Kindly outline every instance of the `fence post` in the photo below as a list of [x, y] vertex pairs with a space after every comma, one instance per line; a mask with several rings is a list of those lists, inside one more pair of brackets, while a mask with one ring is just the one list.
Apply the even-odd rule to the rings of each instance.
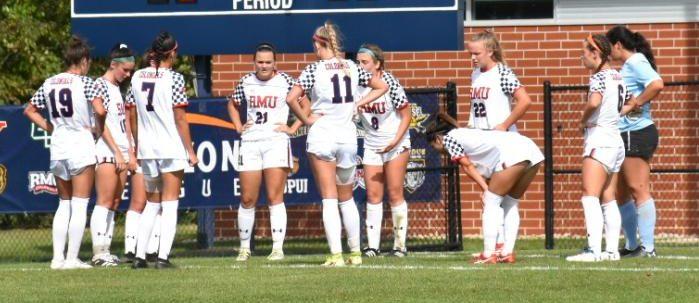
[[544, 82], [543, 93], [544, 91], [544, 115], [545, 163], [545, 249], [554, 249], [554, 218], [553, 173], [553, 133], [552, 110], [552, 96], [551, 83], [548, 80]]
[[[206, 249], [213, 247], [215, 236], [215, 213], [213, 208], [199, 208], [197, 211], [197, 243], [199, 248]], [[195, 80], [195, 90], [197, 94], [197, 97], [211, 97], [211, 56], [194, 56]]]

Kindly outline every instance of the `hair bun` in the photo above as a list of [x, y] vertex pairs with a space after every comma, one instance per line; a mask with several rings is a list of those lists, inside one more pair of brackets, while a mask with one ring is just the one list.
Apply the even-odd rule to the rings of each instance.
[[122, 49], [127, 49], [128, 47], [128, 45], [127, 44], [123, 44], [123, 43], [119, 45], [119, 48]]

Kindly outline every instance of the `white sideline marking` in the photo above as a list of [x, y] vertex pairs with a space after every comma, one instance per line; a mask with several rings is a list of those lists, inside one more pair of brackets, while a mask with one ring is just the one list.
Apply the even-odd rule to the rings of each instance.
[[[676, 260], [699, 260], [699, 256], [694, 256], [672, 255], [668, 255], [666, 256], [663, 255], [655, 257], [659, 259]], [[522, 255], [517, 255], [518, 257], [527, 258], [562, 258], [562, 256], [556, 255], [534, 254], [529, 255], [525, 254], [520, 254]]]

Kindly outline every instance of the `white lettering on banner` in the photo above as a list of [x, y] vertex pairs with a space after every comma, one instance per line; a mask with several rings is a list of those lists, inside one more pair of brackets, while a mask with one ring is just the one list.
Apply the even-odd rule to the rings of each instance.
[[229, 166], [234, 166], [235, 161], [237, 160], [235, 156], [239, 151], [239, 140], [234, 140], [234, 149], [231, 149], [231, 144], [227, 141], [222, 141], [222, 155], [221, 172], [228, 172]]
[[[199, 160], [198, 167], [201, 171], [205, 173], [209, 173], [213, 171], [214, 167], [216, 166], [217, 156], [216, 150], [214, 146], [211, 142], [207, 141], [202, 141], [197, 148], [197, 156]], [[205, 152], [208, 152], [209, 157], [208, 158], [208, 163], [206, 163], [204, 155]]]
[[[308, 194], [308, 179], [304, 178], [302, 179], [288, 179], [284, 192], [284, 194]], [[241, 196], [240, 182], [239, 178], [235, 178], [233, 182], [233, 192], [235, 196]]]
[[[200, 171], [204, 173], [211, 173], [217, 165], [218, 158], [218, 151], [213, 143], [209, 141], [203, 141], [196, 146], [196, 151], [199, 162], [197, 166]], [[221, 143], [222, 158], [221, 156], [221, 172], [228, 172], [235, 164], [237, 154], [239, 150], [239, 140], [235, 140], [232, 148], [229, 141], [223, 140]], [[186, 170], [186, 173], [191, 173], [195, 171], [192, 169], [190, 170]], [[208, 158], [203, 156], [208, 155]]]
[[293, 0], [233, 0], [233, 10], [237, 10], [242, 7], [242, 9], [247, 10], [269, 10], [290, 9], [293, 5]]
[[211, 195], [211, 179], [203, 179], [202, 182], [202, 196], [205, 197], [210, 197]]

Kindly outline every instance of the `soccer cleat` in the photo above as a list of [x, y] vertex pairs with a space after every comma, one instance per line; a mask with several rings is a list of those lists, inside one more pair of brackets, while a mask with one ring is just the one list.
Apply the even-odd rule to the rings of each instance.
[[339, 254], [334, 254], [326, 258], [326, 261], [321, 265], [324, 267], [343, 267], [345, 266], [345, 262], [341, 253], [337, 253]]
[[170, 262], [169, 259], [162, 259], [158, 258], [156, 262], [155, 267], [157, 269], [171, 269], [175, 268], [175, 265]]
[[115, 262], [114, 262], [110, 255], [106, 254], [99, 254], [101, 255], [96, 255], [92, 258], [91, 262], [93, 266], [106, 267], [113, 267], [119, 265]]
[[280, 249], [278, 250], [272, 250], [271, 254], [267, 257], [267, 260], [272, 261], [276, 261], [283, 260], [284, 258], [284, 254], [282, 250]]
[[247, 261], [251, 256], [251, 252], [250, 249], [245, 248], [241, 248], [239, 251], [239, 253], [236, 259], [236, 261], [241, 262]]
[[637, 257], [641, 254], [642, 248], [641, 246], [637, 246], [635, 249], [631, 250], [629, 250], [625, 248], [620, 249], [619, 252], [621, 258], [630, 258]]
[[154, 253], [147, 253], [146, 255], [146, 259], [144, 259], [148, 262], [156, 262], [158, 259], [158, 253], [156, 252]]
[[602, 261], [618, 261], [620, 260], [620, 256], [619, 252], [614, 252], [604, 251], [603, 253], [602, 251], [601, 257]]
[[598, 262], [602, 261], [602, 259], [601, 255], [597, 254], [596, 254], [591, 250], [589, 248], [585, 248], [581, 253], [574, 255], [566, 257], [566, 261], [573, 262]]
[[381, 254], [380, 253], [379, 249], [376, 249], [367, 247], [363, 249], [362, 252], [365, 257], [369, 257], [369, 258], [373, 257], [377, 257]]
[[117, 264], [117, 265], [121, 263], [121, 259], [117, 256], [113, 254], [108, 253], [107, 256], [111, 261], [113, 263]]
[[[496, 243], [494, 254], [499, 255], [503, 254], [502, 253], [502, 250], [504, 246], [504, 243]], [[474, 252], [476, 253], [472, 253], [471, 256], [472, 258], [476, 258], [480, 256], [481, 254], [481, 252]]]
[[516, 263], [515, 254], [513, 251], [512, 253], [505, 255], [498, 254], [497, 261], [497, 263], [501, 263], [512, 264]]
[[78, 259], [75, 259], [71, 260], [66, 260], [63, 265], [64, 266], [60, 269], [88, 269], [92, 268], [92, 266]]
[[357, 251], [358, 252], [352, 252], [346, 262], [347, 264], [353, 266], [362, 264], [362, 257], [361, 252]]
[[396, 249], [392, 249], [390, 253], [389, 252], [389, 256], [398, 257], [398, 258], [402, 258], [407, 256], [407, 250]]
[[136, 257], [133, 261], [132, 268], [135, 269], [148, 268], [148, 262], [144, 259], [143, 259]]
[[135, 258], [135, 254], [132, 252], [127, 252], [124, 256], [120, 261], [120, 263], [133, 263]]
[[471, 263], [474, 264], [496, 264], [498, 259], [496, 254], [494, 254], [494, 253], [489, 256], [485, 256], [485, 254], [484, 253], [480, 253], [480, 254], [472, 259]]
[[651, 251], [647, 251], [646, 252], [645, 247], [640, 246], [642, 247], [641, 251], [639, 255], [641, 257], [651, 258], [655, 258], [657, 257], [656, 250], [654, 249]]
[[64, 260], [52, 260], [50, 265], [50, 269], [55, 270], [62, 269], [64, 264]]

